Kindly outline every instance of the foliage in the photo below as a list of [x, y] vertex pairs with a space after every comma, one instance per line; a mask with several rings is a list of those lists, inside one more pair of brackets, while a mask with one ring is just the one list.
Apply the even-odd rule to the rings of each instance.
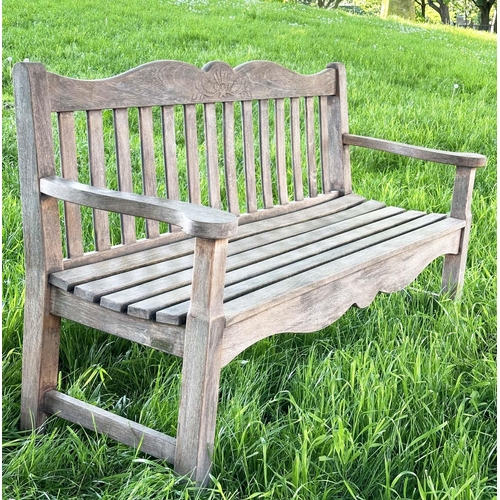
[[[40, 0], [36, 2], [5, 1], [3, 5], [3, 459], [3, 495], [9, 499], [254, 499], [488, 499], [496, 494], [495, 400], [496, 284], [496, 40], [491, 34], [360, 16], [293, 5], [229, 0], [157, 0], [101, 2], [94, 0]], [[470, 150], [488, 155], [490, 167], [478, 171], [473, 206], [474, 219], [463, 300], [457, 304], [439, 295], [440, 263], [433, 264], [403, 293], [379, 296], [367, 310], [353, 309], [325, 331], [306, 335], [281, 335], [258, 342], [223, 369], [212, 487], [203, 493], [173, 475], [167, 464], [58, 419], [50, 419], [45, 434], [19, 432], [19, 415], [24, 271], [11, 74], [12, 64], [26, 58], [44, 63], [50, 71], [79, 78], [103, 78], [154, 59], [179, 59], [200, 66], [213, 59], [225, 60], [234, 66], [251, 59], [270, 59], [303, 73], [319, 72], [330, 61], [341, 60], [347, 64], [351, 132], [448, 150]], [[170, 434], [175, 433], [179, 360], [91, 330], [64, 322], [61, 342], [60, 389]], [[352, 148], [353, 182], [358, 193], [396, 205], [438, 212], [448, 212], [453, 180], [453, 168]]]

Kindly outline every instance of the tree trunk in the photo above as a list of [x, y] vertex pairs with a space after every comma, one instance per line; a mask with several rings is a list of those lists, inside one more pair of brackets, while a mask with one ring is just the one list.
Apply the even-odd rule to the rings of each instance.
[[428, 0], [429, 6], [435, 10], [440, 15], [441, 21], [444, 24], [450, 24], [450, 20], [449, 9], [448, 5], [445, 4], [443, 0], [437, 0], [437, 4], [436, 2], [435, 4], [433, 0]]
[[488, 31], [489, 29], [489, 16], [491, 7], [488, 4], [484, 3], [480, 9], [480, 25], [479, 29], [481, 30]]
[[415, 20], [415, 13], [414, 0], [382, 0], [381, 17], [386, 18], [390, 16], [397, 16], [402, 18], [411, 20]]

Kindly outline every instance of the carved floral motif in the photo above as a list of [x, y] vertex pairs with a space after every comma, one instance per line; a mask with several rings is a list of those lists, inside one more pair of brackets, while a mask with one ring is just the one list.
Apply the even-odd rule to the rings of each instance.
[[193, 100], [201, 100], [204, 98], [223, 98], [228, 96], [249, 97], [250, 95], [248, 90], [250, 82], [246, 76], [237, 74], [228, 66], [224, 65], [218, 65], [205, 74], [202, 79], [195, 83], [197, 93], [193, 96]]

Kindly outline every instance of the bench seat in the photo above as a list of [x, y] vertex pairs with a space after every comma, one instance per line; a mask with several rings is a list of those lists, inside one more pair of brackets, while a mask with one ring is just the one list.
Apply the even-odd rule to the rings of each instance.
[[[441, 214], [430, 214], [386, 206], [382, 203], [351, 194], [309, 208], [239, 226], [237, 235], [229, 241], [224, 294], [224, 311], [227, 326], [237, 323], [319, 286], [374, 267], [380, 267], [382, 262], [401, 254], [447, 237], [452, 232], [456, 233], [455, 249], [446, 248], [446, 253], [457, 253], [460, 233], [465, 221], [447, 217]], [[159, 247], [50, 274], [50, 283], [85, 301], [99, 304], [104, 308], [139, 318], [172, 325], [184, 325], [188, 314], [191, 290], [194, 238], [188, 238]], [[411, 267], [409, 280], [414, 279], [427, 262]], [[374, 283], [375, 287], [386, 285], [383, 279]], [[443, 248], [438, 245], [433, 253], [444, 253]]]

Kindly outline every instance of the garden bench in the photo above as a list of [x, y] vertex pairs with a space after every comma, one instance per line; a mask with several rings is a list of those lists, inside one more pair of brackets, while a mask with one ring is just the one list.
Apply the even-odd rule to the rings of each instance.
[[[182, 62], [159, 60], [107, 79], [90, 81], [67, 78], [47, 71], [40, 63], [17, 63], [14, 77], [26, 268], [21, 427], [39, 428], [51, 413], [105, 434], [151, 455], [174, 463], [175, 471], [206, 484], [214, 441], [220, 369], [257, 340], [282, 332], [314, 332], [331, 324], [351, 306], [367, 307], [378, 292], [395, 292], [410, 283], [433, 260], [445, 254], [442, 289], [456, 297], [462, 287], [471, 220], [470, 206], [475, 169], [485, 165], [484, 155], [445, 152], [349, 134], [345, 67], [340, 63], [329, 64], [320, 74], [300, 75], [272, 62], [254, 61], [233, 68], [222, 62], [211, 62], [201, 69]], [[183, 358], [177, 436], [171, 437], [57, 391], [60, 318], [67, 319]], [[350, 146], [359, 146], [457, 166], [450, 216], [407, 210], [364, 198], [351, 191]]]

